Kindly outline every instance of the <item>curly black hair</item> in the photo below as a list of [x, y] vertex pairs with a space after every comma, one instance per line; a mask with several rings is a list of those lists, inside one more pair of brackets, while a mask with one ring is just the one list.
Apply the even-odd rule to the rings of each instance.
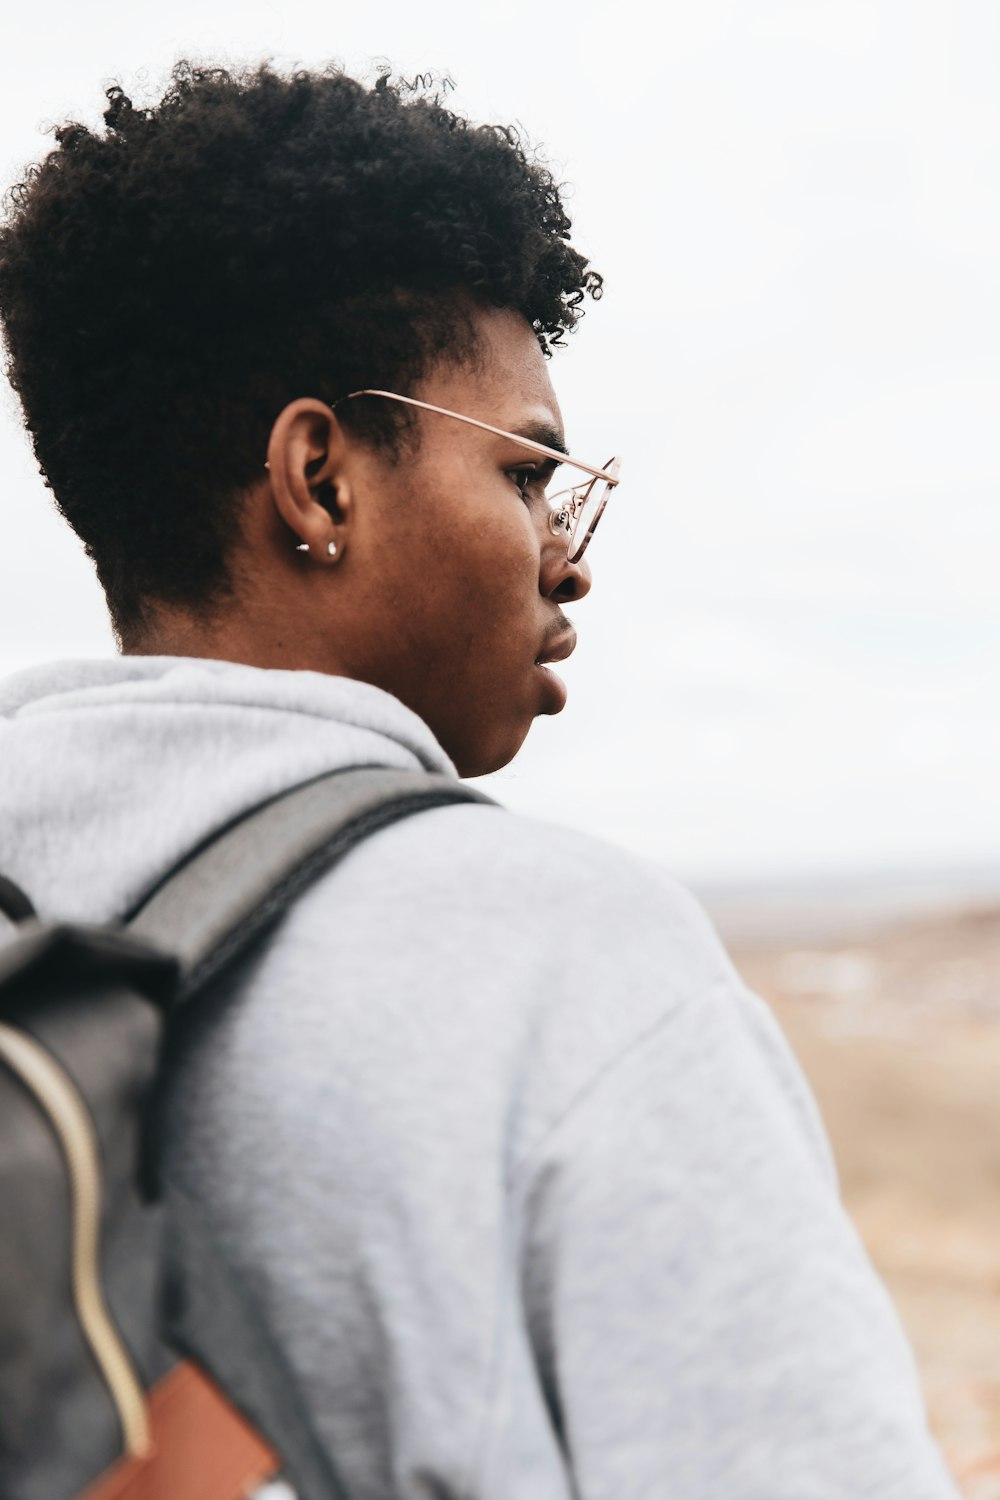
[[[432, 85], [380, 78], [371, 88], [335, 68], [282, 75], [267, 64], [238, 72], [179, 63], [158, 106], [139, 109], [118, 86], [108, 89], [104, 133], [73, 122], [56, 130], [57, 147], [10, 192], [0, 238], [0, 306], [11, 378], [46, 482], [95, 562], [120, 642], [138, 639], [156, 600], [204, 613], [230, 594], [228, 562], [242, 494], [259, 478], [271, 423], [287, 401], [307, 393], [329, 401], [360, 387], [411, 389], [431, 360], [472, 356], [469, 308], [477, 303], [516, 310], [531, 323], [546, 354], [577, 322], [585, 293], [600, 296], [601, 278], [568, 243], [570, 224], [552, 175], [510, 128], [474, 125], [447, 109]], [[358, 403], [348, 418], [363, 437], [397, 454], [407, 419], [384, 403]]]

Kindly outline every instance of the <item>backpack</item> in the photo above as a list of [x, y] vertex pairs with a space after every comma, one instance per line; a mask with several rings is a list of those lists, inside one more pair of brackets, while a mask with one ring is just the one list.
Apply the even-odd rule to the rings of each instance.
[[156, 1112], [158, 1065], [170, 1020], [196, 1001], [219, 975], [263, 938], [304, 888], [370, 834], [422, 809], [488, 798], [443, 775], [367, 767], [327, 774], [263, 804], [204, 841], [122, 923], [88, 927], [38, 919], [28, 897], [11, 880], [0, 881], [0, 1005], [0, 1496], [13, 1500], [239, 1500], [280, 1469], [303, 1500], [337, 1500], [344, 1492], [327, 1454], [321, 1451], [266, 1329], [192, 1213], [159, 1181]]

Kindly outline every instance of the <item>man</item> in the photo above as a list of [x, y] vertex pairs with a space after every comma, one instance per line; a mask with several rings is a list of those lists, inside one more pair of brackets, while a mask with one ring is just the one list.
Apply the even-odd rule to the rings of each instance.
[[[164, 1176], [169, 1213], [206, 1243], [263, 1331], [316, 1460], [352, 1497], [667, 1497], [671, 1500], [930, 1500], [954, 1493], [927, 1432], [911, 1359], [891, 1309], [839, 1204], [829, 1152], [808, 1091], [764, 1007], [744, 990], [702, 915], [659, 869], [608, 846], [485, 806], [425, 812], [372, 838], [304, 895], [274, 937], [177, 1036], [166, 1079]], [[66, 126], [53, 155], [18, 193], [0, 243], [0, 296], [13, 378], [45, 477], [96, 563], [124, 654], [117, 661], [64, 663], [24, 674], [4, 687], [0, 818], [7, 871], [47, 913], [100, 922], [127, 911], [188, 848], [255, 803], [330, 769], [363, 763], [480, 775], [510, 761], [537, 715], [561, 711], [565, 689], [547, 664], [570, 654], [576, 637], [563, 611], [590, 591], [588, 537], [618, 473], [585, 447], [553, 482], [565, 436], [545, 357], [601, 281], [573, 249], [555, 183], [506, 130], [478, 129], [382, 78], [372, 91], [343, 76], [179, 70], [163, 102], [144, 112], [112, 89], [104, 134]], [[236, 1400], [248, 1375], [212, 1351]]]

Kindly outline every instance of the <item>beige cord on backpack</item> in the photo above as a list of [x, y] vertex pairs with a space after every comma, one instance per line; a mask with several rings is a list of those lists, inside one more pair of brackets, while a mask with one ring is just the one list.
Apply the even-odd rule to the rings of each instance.
[[121, 1423], [125, 1453], [138, 1458], [147, 1455], [151, 1445], [151, 1428], [146, 1394], [127, 1351], [109, 1313], [102, 1291], [99, 1268], [99, 1239], [101, 1204], [101, 1170], [96, 1136], [89, 1111], [73, 1081], [47, 1049], [24, 1032], [0, 1022], [0, 1056], [31, 1092], [55, 1131], [65, 1156], [71, 1187], [72, 1215], [72, 1289], [81, 1328], [106, 1382]]

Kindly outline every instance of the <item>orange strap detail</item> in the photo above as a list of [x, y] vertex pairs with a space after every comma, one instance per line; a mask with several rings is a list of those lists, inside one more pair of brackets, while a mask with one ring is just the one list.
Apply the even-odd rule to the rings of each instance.
[[221, 1394], [217, 1387], [195, 1365], [184, 1362], [173, 1367], [149, 1393], [153, 1443], [151, 1454], [143, 1458], [122, 1458], [88, 1487], [78, 1500], [242, 1500], [279, 1471], [278, 1455]]

